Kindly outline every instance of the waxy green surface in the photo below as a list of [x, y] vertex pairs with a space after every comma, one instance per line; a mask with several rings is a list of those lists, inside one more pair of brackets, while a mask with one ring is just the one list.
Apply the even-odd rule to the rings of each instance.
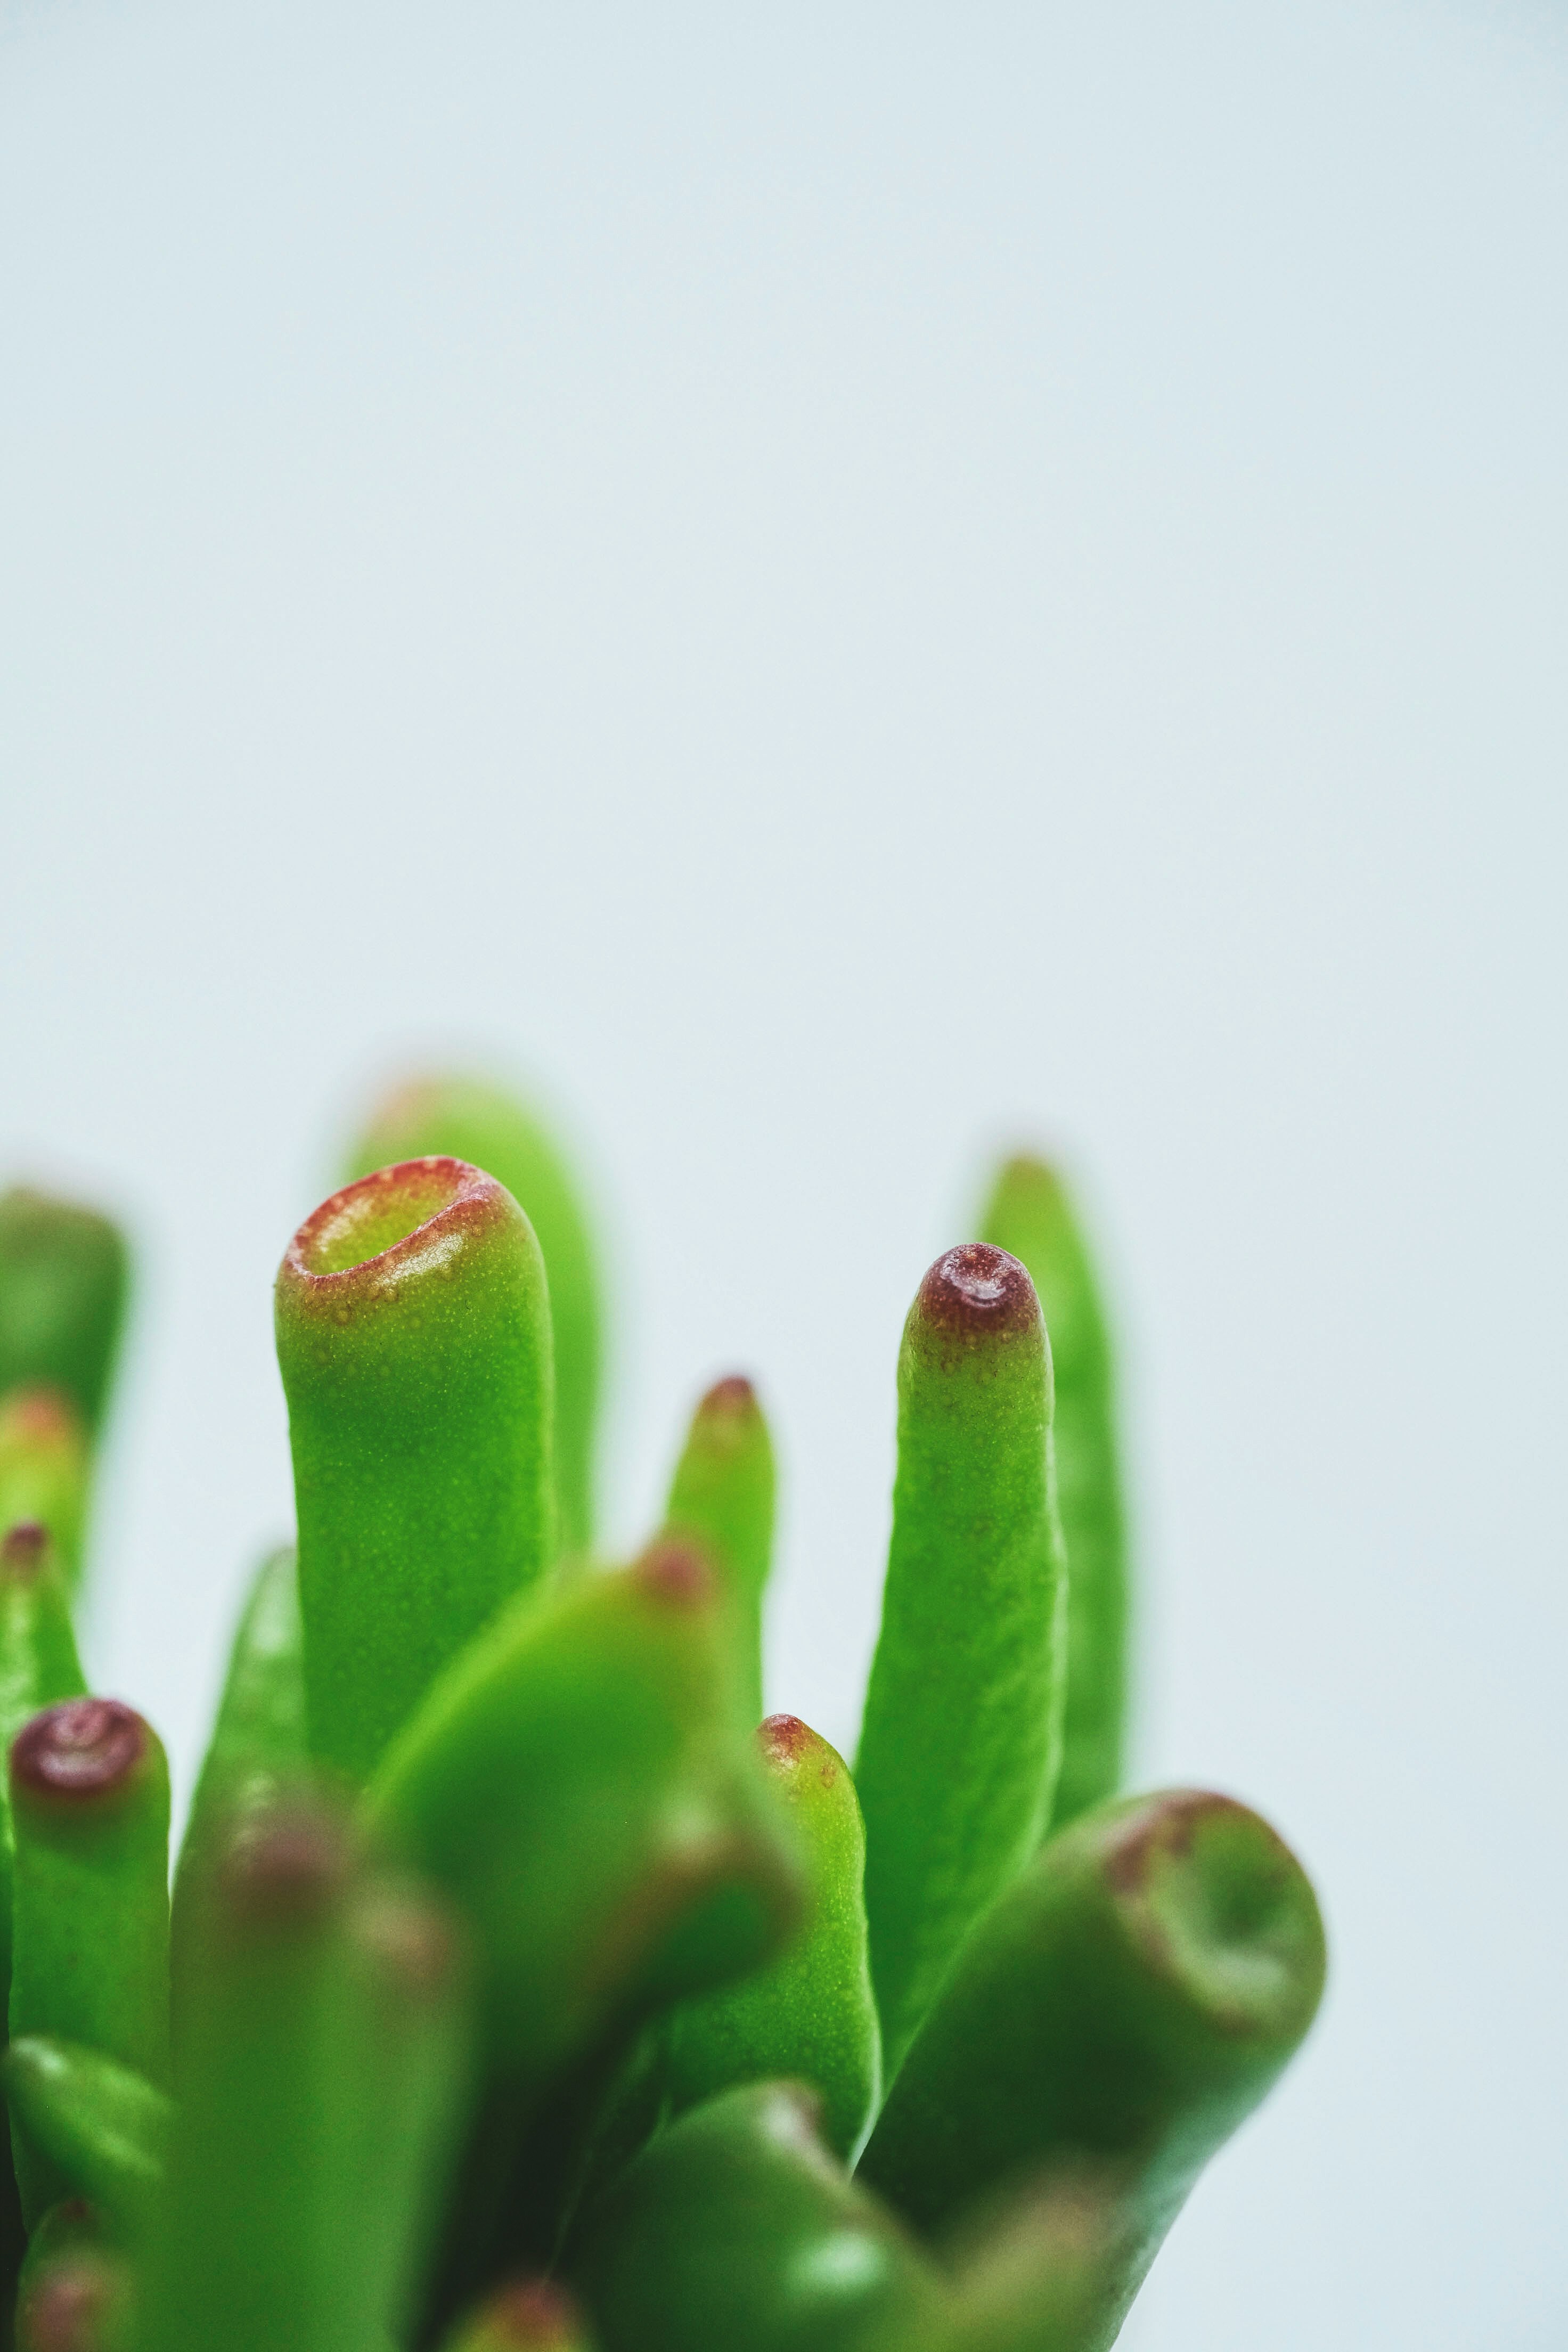
[[818, 2127], [825, 2144], [844, 2160], [854, 2158], [871, 2122], [880, 2086], [880, 2035], [869, 1970], [863, 1890], [864, 1832], [853, 1782], [844, 1761], [828, 1743], [794, 1716], [776, 1715], [761, 1724], [756, 1741], [763, 1764], [795, 1822], [806, 1864], [807, 1888], [805, 1921], [781, 1954], [765, 1968], [704, 2000], [684, 2004], [671, 2016], [665, 2038], [665, 2089], [674, 2112], [737, 2084], [793, 2077], [807, 2083], [821, 2102]]
[[331, 1197], [301, 1226], [281, 1265], [275, 1293], [278, 1354], [288, 1400], [298, 1516], [298, 1574], [305, 1641], [306, 1717], [312, 1752], [353, 1782], [364, 1781], [443, 1668], [517, 1594], [542, 1582], [554, 1558], [551, 1434], [552, 1379], [549, 1308], [542, 1261], [531, 1225], [509, 1193], [482, 1172], [454, 1160], [426, 1160], [387, 1169]]
[[1009, 1252], [1027, 1267], [1040, 1301], [1051, 1341], [1055, 1396], [1053, 1428], [1057, 1498], [1068, 1566], [1068, 1640], [1062, 1764], [1053, 1807], [1053, 1826], [1061, 1827], [1118, 1790], [1121, 1776], [1126, 1685], [1128, 1596], [1124, 1515], [1116, 1423], [1112, 1352], [1094, 1269], [1069, 1197], [1058, 1172], [1039, 1160], [1021, 1155], [1002, 1168], [981, 1223], [982, 1238]]
[[20, 1187], [0, 1197], [0, 1398], [17, 1387], [48, 1386], [68, 1396], [90, 1434], [96, 1434], [106, 1403], [127, 1300], [128, 1264], [124, 1242], [114, 1224], [96, 1212]]
[[766, 1959], [794, 1926], [801, 1906], [800, 1872], [789, 1823], [738, 1723], [722, 1594], [699, 1556], [666, 1540], [626, 1570], [578, 1580], [519, 1607], [458, 1662], [391, 1752], [366, 1798], [370, 1831], [448, 1893], [474, 1936], [490, 2063], [521, 2084], [538, 2084], [619, 2017], [724, 1980]]
[[1084, 2341], [1097, 2352], [1112, 2341], [1137, 2285], [1202, 2167], [1268, 2089], [1312, 2022], [1325, 1975], [1325, 1939], [1311, 1888], [1292, 1854], [1259, 1817], [1226, 1797], [1180, 1790], [1108, 1804], [1055, 1837], [976, 1931], [909, 2055], [863, 2157], [859, 2174], [922, 2231], [941, 2231], [973, 2200], [1024, 2183], [1030, 2174], [1085, 2152], [1125, 2166], [1115, 2222], [1121, 2259], [1105, 2278], [1096, 2327]]
[[447, 1155], [487, 1171], [519, 1201], [537, 1236], [548, 1277], [554, 1349], [554, 1455], [561, 1547], [566, 1554], [587, 1554], [594, 1537], [595, 1440], [602, 1350], [599, 1282], [591, 1239], [574, 1180], [554, 1141], [523, 1106], [505, 1090], [471, 1077], [447, 1076], [411, 1081], [384, 1098], [351, 1155], [348, 1174], [354, 1179], [396, 1161]]
[[[14, 1840], [13, 1942], [8, 2017], [11, 2039], [40, 2034], [85, 2044], [162, 2086], [170, 2075], [167, 1860], [169, 1788], [163, 1747], [141, 1716], [117, 1701], [79, 1697], [51, 1707], [31, 1719], [11, 1746], [9, 1777]], [[24, 2215], [30, 2222], [63, 2191], [57, 2171], [14, 2129], [13, 2141]]]
[[42, 1525], [53, 1539], [68, 1591], [74, 1591], [79, 1580], [84, 1528], [91, 1466], [85, 1423], [64, 1391], [37, 1386], [16, 1389], [0, 1401], [0, 1535], [17, 1524]]
[[142, 2237], [163, 2183], [173, 2114], [172, 2101], [142, 2076], [83, 2044], [45, 2036], [30, 2036], [11, 2042], [0, 2068], [12, 2121], [63, 2182], [66, 2196], [88, 2200], [118, 2235]]
[[1066, 1579], [1050, 1484], [1051, 1360], [1043, 1321], [1026, 1270], [1002, 1251], [972, 1244], [948, 1252], [927, 1272], [906, 1325], [899, 1364], [898, 1463], [887, 1583], [855, 1774], [865, 1818], [870, 1951], [889, 2081], [971, 1927], [1039, 1843], [1059, 1763], [1065, 1662]]
[[890, 2344], [942, 2306], [940, 2276], [893, 2217], [858, 2189], [825, 2148], [814, 2127], [814, 2101], [797, 2085], [770, 2084], [734, 2090], [682, 2117], [637, 2158], [600, 2208], [574, 2266], [605, 2352], [847, 2352], [858, 2351], [873, 2330], [886, 2330]]
[[775, 1467], [770, 1433], [751, 1381], [732, 1375], [712, 1386], [699, 1403], [672, 1484], [666, 1512], [666, 1527], [673, 1533], [695, 1538], [720, 1575], [731, 1603], [740, 1664], [742, 1704], [749, 1722], [758, 1721], [763, 1712], [762, 1621], [763, 1598], [771, 1565], [774, 1522]]

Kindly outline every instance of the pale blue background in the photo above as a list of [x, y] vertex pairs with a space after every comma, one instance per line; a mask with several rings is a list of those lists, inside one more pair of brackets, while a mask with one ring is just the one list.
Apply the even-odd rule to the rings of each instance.
[[1142, 2352], [1544, 2352], [1568, 2339], [1568, 2031], [1564, 2031], [1563, 798], [1568, 732], [1568, 49], [1560, 9], [1468, 5], [0, 5], [1, 1159], [118, 1201], [145, 1248], [132, 1392], [116, 1434], [94, 1644], [101, 1674], [163, 1723], [187, 1771], [240, 1575], [289, 1508], [268, 1281], [363, 1087], [414, 1051], [466, 1042], [532, 1070], [563, 1108], [595, 1177], [623, 1280], [612, 1522], [626, 1539], [647, 1522], [689, 1396], [731, 1363], [764, 1380], [788, 1470], [787, 1563], [773, 1626], [772, 1695], [847, 1741], [876, 1612], [899, 1322], [926, 1259], [962, 1233], [985, 1151], [1031, 1130], [1066, 1142], [1085, 1170], [1126, 1329], [1144, 1561], [1142, 1769], [1244, 1790], [1294, 1837], [1325, 1887], [1338, 1972], [1310, 2053], [1195, 2198], [1128, 2337]]

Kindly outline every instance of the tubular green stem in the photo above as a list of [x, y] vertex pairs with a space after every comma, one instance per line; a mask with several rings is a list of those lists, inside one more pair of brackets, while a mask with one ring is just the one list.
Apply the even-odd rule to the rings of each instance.
[[490, 2297], [446, 2339], [445, 2352], [593, 2352], [592, 2340], [574, 2299], [559, 2284], [543, 2280], [526, 2280], [507, 2286]]
[[943, 2307], [942, 2282], [894, 2219], [844, 2174], [816, 2137], [813, 2101], [798, 2085], [772, 2084], [734, 2090], [682, 2117], [640, 2156], [599, 2208], [574, 2267], [605, 2352], [714, 2352], [714, 2347], [744, 2347], [746, 2352], [849, 2352], [870, 2337], [900, 2343]]
[[486, 1170], [516, 1198], [534, 1229], [547, 1271], [554, 1345], [555, 1467], [561, 1545], [568, 1554], [586, 1555], [593, 1542], [594, 1454], [601, 1353], [601, 1313], [594, 1255], [574, 1179], [545, 1130], [505, 1091], [472, 1078], [447, 1076], [417, 1080], [401, 1087], [382, 1103], [352, 1155], [348, 1174], [356, 1179], [389, 1163], [445, 1154]]
[[145, 2342], [161, 2352], [363, 2352], [375, 2334], [363, 2299], [365, 2272], [358, 2159], [363, 2137], [363, 2069], [359, 1997], [345, 1923], [353, 1881], [349, 1841], [332, 1815], [296, 1799], [289, 1807], [249, 1819], [235, 1837], [203, 1910], [199, 1961], [187, 1981], [178, 2104], [170, 2146], [167, 2185], [145, 2268]]
[[106, 1403], [124, 1311], [128, 1269], [124, 1242], [114, 1225], [95, 1212], [23, 1188], [0, 1196], [0, 1395], [20, 1386], [41, 1384], [62, 1390], [72, 1401], [91, 1435], [96, 1433]]
[[142, 2076], [79, 2044], [43, 2035], [12, 2041], [0, 2065], [12, 2121], [66, 2185], [68, 2196], [89, 2200], [117, 2231], [134, 2239], [142, 2235], [163, 2176], [172, 2111], [171, 2101]]
[[939, 2230], [966, 2205], [1084, 2151], [1123, 2165], [1115, 2226], [1117, 2258], [1105, 2273], [1085, 2352], [1110, 2346], [1160, 2243], [1205, 2163], [1263, 2096], [1306, 2033], [1321, 1996], [1325, 1963], [1322, 1927], [1310, 1885], [1294, 1857], [1259, 1817], [1227, 1798], [1182, 1790], [1104, 1806], [1055, 1838], [976, 1931], [910, 2054], [863, 2157], [859, 2174], [922, 2231]]
[[[10, 1748], [10, 1792], [15, 1843], [13, 1949], [8, 2021], [12, 2039], [41, 2033], [89, 2045], [162, 2086], [168, 2080], [168, 1776], [162, 1745], [141, 1716], [115, 1700], [78, 1697], [47, 1709], [26, 1724]], [[25, 2133], [13, 2131], [24, 2215], [30, 2223], [62, 2190], [54, 2168], [36, 2155]]]
[[762, 1610], [772, 1559], [775, 1482], [774, 1461], [768, 1427], [750, 1381], [732, 1375], [711, 1387], [700, 1402], [672, 1485], [665, 1518], [669, 1531], [697, 1538], [720, 1574], [732, 1604], [741, 1661], [742, 1700], [749, 1724], [758, 1721], [763, 1711]]
[[331, 1197], [300, 1229], [284, 1259], [277, 1283], [277, 1347], [288, 1399], [299, 1522], [299, 1568], [309, 1734], [312, 1751], [356, 1783], [363, 1780], [442, 1669], [509, 1600], [542, 1580], [552, 1559], [551, 1328], [543, 1265], [531, 1227], [514, 1201], [494, 1180], [460, 1161], [432, 1158], [387, 1169]]
[[880, 2037], [869, 1972], [863, 1895], [864, 1832], [854, 1786], [845, 1763], [829, 1744], [794, 1716], [776, 1715], [764, 1720], [756, 1737], [761, 1759], [795, 1820], [806, 1862], [808, 1887], [806, 1924], [775, 1960], [741, 1982], [673, 2011], [665, 2032], [664, 2070], [667, 2098], [677, 2112], [741, 2083], [791, 2078], [805, 2081], [821, 2098], [821, 2137], [838, 2158], [852, 2161], [868, 2130], [879, 2092]]
[[68, 1591], [79, 1582], [90, 1466], [86, 1432], [79, 1412], [63, 1391], [42, 1385], [16, 1389], [0, 1401], [0, 1531], [25, 1522], [47, 1527], [57, 1547]]
[[890, 2079], [970, 1928], [1038, 1845], [1059, 1762], [1067, 1582], [1050, 1482], [1051, 1359], [1040, 1310], [1026, 1268], [1004, 1252], [973, 1244], [951, 1250], [926, 1273], [906, 1326], [899, 1365], [898, 1467], [881, 1629], [869, 1682], [856, 1776], [867, 1826], [866, 1901], [887, 2075]]
[[982, 1223], [983, 1236], [1026, 1265], [1040, 1299], [1050, 1339], [1055, 1380], [1054, 1445], [1058, 1499], [1069, 1570], [1068, 1632], [1063, 1759], [1052, 1814], [1058, 1829], [1116, 1791], [1121, 1777], [1125, 1704], [1128, 1602], [1125, 1528], [1116, 1425], [1112, 1351], [1092, 1264], [1062, 1180], [1046, 1162], [1020, 1155], [1003, 1167]]

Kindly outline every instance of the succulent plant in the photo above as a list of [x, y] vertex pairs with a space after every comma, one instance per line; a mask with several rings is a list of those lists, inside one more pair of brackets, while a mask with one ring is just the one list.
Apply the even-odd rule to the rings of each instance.
[[297, 1496], [298, 1545], [264, 1560], [250, 1589], [168, 1897], [169, 1780], [156, 1733], [129, 1705], [86, 1692], [70, 1622], [94, 1452], [124, 1301], [125, 1251], [102, 1218], [29, 1192], [0, 1201], [0, 1710], [10, 2135], [0, 2245], [23, 2352], [1103, 2352], [1203, 2164], [1265, 2093], [1309, 2028], [1323, 1982], [1323, 1933], [1309, 1882], [1272, 1829], [1233, 1799], [1190, 1790], [1121, 1795], [1126, 1602], [1110, 1354], [1090, 1265], [1063, 1184], [1036, 1160], [1005, 1167], [972, 1241], [946, 1252], [919, 1282], [898, 1360], [898, 1466], [883, 1617], [854, 1769], [795, 1716], [762, 1714], [761, 1614], [772, 1549], [774, 1471], [767, 1421], [748, 1380], [724, 1379], [698, 1403], [660, 1525], [629, 1564], [597, 1557], [592, 1505], [601, 1320], [592, 1247], [569, 1176], [545, 1132], [502, 1092], [439, 1079], [394, 1097], [284, 1254], [275, 1303]]

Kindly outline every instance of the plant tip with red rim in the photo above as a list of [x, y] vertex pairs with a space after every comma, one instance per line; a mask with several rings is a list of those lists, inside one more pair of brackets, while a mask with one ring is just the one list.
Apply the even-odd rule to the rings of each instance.
[[329, 1197], [297, 1228], [279, 1270], [279, 1291], [287, 1286], [305, 1300], [337, 1303], [348, 1283], [385, 1293], [403, 1278], [449, 1260], [470, 1231], [487, 1222], [496, 1203], [508, 1198], [496, 1181], [468, 1163], [450, 1158], [434, 1157], [395, 1163], [352, 1183]]

